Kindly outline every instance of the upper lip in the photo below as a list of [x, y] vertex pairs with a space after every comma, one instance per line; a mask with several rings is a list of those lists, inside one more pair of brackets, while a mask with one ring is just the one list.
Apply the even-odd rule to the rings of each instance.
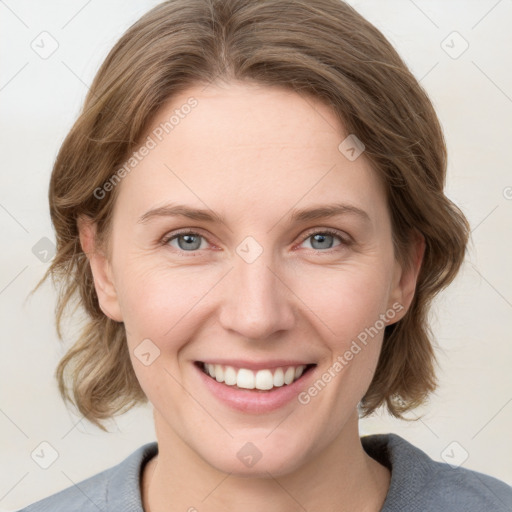
[[316, 364], [311, 362], [285, 359], [270, 360], [264, 361], [252, 361], [240, 359], [206, 359], [198, 361], [207, 364], [216, 364], [226, 366], [231, 366], [235, 368], [243, 368], [252, 370], [271, 369], [275, 368], [293, 366], [297, 367], [302, 365], [306, 366]]

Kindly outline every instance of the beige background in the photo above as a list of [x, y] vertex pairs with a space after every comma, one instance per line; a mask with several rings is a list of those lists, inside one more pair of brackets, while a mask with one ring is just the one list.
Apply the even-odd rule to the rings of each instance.
[[[150, 407], [139, 408], [111, 422], [111, 433], [104, 433], [67, 411], [59, 397], [52, 372], [64, 350], [53, 328], [54, 293], [49, 285], [29, 300], [27, 295], [48, 266], [31, 252], [54, 239], [48, 213], [47, 190], [51, 167], [60, 144], [76, 116], [97, 67], [122, 32], [156, 2], [139, 0], [102, 2], [82, 0], [41, 2], [5, 0], [0, 2], [0, 139], [2, 146], [0, 180], [0, 317], [3, 328], [0, 364], [0, 433], [1, 437], [0, 510], [13, 510], [64, 488], [121, 461], [141, 444], [155, 440]], [[423, 416], [410, 424], [378, 414], [361, 422], [361, 433], [397, 432], [438, 460], [448, 460], [499, 478], [512, 485], [512, 339], [512, 272], [510, 268], [512, 203], [512, 179], [510, 158], [512, 109], [512, 0], [479, 0], [354, 0], [350, 2], [392, 41], [432, 98], [444, 127], [450, 154], [448, 194], [464, 211], [472, 224], [472, 240], [463, 270], [451, 288], [439, 296], [431, 317], [438, 344], [440, 386], [428, 405], [410, 417]], [[47, 469], [42, 469], [31, 459], [31, 452], [44, 440], [54, 446], [59, 458]], [[30, 46], [44, 30], [59, 44], [55, 52], [44, 60]], [[52, 39], [46, 39], [45, 49], [51, 49]]]

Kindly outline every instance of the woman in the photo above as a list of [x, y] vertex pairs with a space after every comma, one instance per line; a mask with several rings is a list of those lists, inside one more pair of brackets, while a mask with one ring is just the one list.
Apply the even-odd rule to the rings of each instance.
[[396, 417], [421, 404], [435, 388], [434, 356], [426, 320], [431, 299], [453, 280], [462, 262], [470, 228], [462, 213], [443, 193], [447, 156], [442, 132], [429, 99], [382, 34], [347, 5], [337, 0], [251, 2], [247, 0], [171, 0], [154, 8], [129, 29], [112, 50], [96, 76], [81, 114], [59, 151], [50, 183], [50, 206], [59, 249], [47, 274], [63, 281], [56, 321], [76, 294], [89, 315], [89, 323], [57, 369], [60, 391], [95, 425], [143, 400], [152, 402], [158, 442], [141, 447], [120, 464], [23, 510], [219, 511], [224, 510], [437, 510], [512, 510], [512, 488], [489, 476], [439, 463], [396, 435], [358, 437], [358, 418], [384, 405]]

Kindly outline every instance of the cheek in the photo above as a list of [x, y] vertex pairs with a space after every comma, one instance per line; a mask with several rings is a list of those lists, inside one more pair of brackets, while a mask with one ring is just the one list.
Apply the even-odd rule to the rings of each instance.
[[194, 326], [200, 326], [197, 317], [201, 310], [201, 304], [220, 277], [214, 272], [207, 273], [199, 267], [176, 268], [143, 264], [138, 265], [136, 258], [122, 268], [120, 285], [117, 290], [130, 345], [146, 338], [151, 339], [157, 346], [169, 348], [169, 343], [177, 343], [172, 348], [178, 351], [179, 343], [183, 344], [194, 335]]
[[[116, 287], [126, 329], [133, 342], [147, 338], [167, 345], [170, 340], [191, 339], [195, 327], [200, 328], [201, 323], [198, 317], [210, 301], [209, 293], [218, 286], [224, 272], [219, 269], [207, 271], [204, 266], [193, 266], [175, 267], [151, 264], [141, 258], [133, 257], [119, 263], [116, 278]], [[381, 258], [366, 258], [336, 267], [308, 265], [301, 271], [283, 275], [296, 297], [290, 296], [290, 303], [294, 302], [311, 323], [323, 326], [326, 337], [333, 336], [339, 340], [347, 340], [373, 324], [386, 307], [390, 283], [390, 269], [380, 254]]]
[[302, 275], [296, 281], [293, 290], [314, 314], [314, 322], [325, 335], [325, 339], [330, 340], [330, 344], [341, 349], [361, 332], [375, 324], [381, 314], [385, 312], [387, 306], [391, 276], [388, 266], [375, 258], [367, 261], [336, 268], [323, 268], [316, 270], [306, 277]]
[[180, 402], [181, 389], [174, 379], [181, 380], [179, 353], [204, 325], [200, 317], [204, 298], [218, 279], [212, 276], [190, 268], [184, 270], [132, 264], [124, 268], [122, 283], [118, 288], [130, 355], [137, 378], [148, 399], [154, 404], [159, 404], [167, 410], [177, 412]]

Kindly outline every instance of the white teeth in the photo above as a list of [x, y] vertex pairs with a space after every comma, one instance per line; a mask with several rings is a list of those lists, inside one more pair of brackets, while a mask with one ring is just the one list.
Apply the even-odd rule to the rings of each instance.
[[273, 386], [273, 378], [272, 374], [270, 370], [260, 370], [256, 373], [255, 386], [256, 388], [262, 390], [270, 390]]
[[215, 364], [215, 379], [219, 382], [224, 382], [224, 372], [222, 366], [217, 364], [216, 366]]
[[255, 372], [251, 370], [243, 368], [237, 369], [231, 366], [225, 366], [218, 364], [210, 364], [204, 363], [205, 374], [206, 373], [219, 382], [223, 382], [227, 385], [247, 389], [270, 390], [275, 387], [279, 387], [290, 384], [299, 378], [304, 372], [306, 365], [300, 365], [296, 367], [287, 367], [286, 371], [282, 368], [276, 368], [273, 374], [271, 369], [265, 369]]
[[241, 388], [248, 389], [254, 389], [255, 385], [255, 378], [254, 373], [250, 370], [241, 368], [243, 369], [239, 369], [237, 377], [237, 386]]
[[302, 374], [305, 368], [305, 365], [299, 365], [295, 370], [295, 379], [298, 379]]
[[224, 376], [224, 380], [227, 385], [236, 385], [237, 381], [237, 374], [236, 370], [232, 367], [231, 366], [227, 366], [225, 367]]
[[288, 385], [293, 382], [295, 375], [295, 368], [293, 367], [289, 367], [286, 371], [284, 375], [284, 383]]
[[273, 376], [273, 383], [275, 387], [280, 387], [284, 385], [284, 373], [282, 368], [278, 368], [275, 372]]

